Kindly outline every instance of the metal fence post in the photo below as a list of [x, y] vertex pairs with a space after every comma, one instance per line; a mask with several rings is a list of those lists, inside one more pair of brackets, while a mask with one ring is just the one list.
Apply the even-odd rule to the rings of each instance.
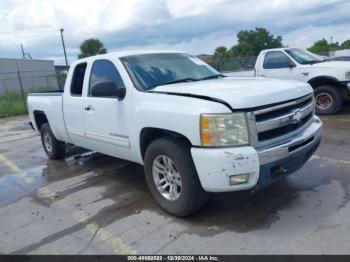
[[49, 81], [48, 76], [45, 76], [46, 81], [47, 85], [47, 87], [45, 88], [49, 89]]
[[23, 101], [25, 112], [28, 113], [26, 103], [25, 95], [24, 91], [21, 77], [19, 69], [18, 60], [16, 60], [17, 70], [18, 77], [21, 91]]
[[9, 94], [8, 93], [8, 91], [6, 83], [6, 79], [3, 79], [3, 85], [5, 92], [4, 96], [5, 95]]

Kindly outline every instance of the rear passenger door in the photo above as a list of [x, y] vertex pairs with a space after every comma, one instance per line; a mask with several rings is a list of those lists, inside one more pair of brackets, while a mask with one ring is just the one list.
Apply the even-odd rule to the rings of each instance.
[[88, 78], [86, 75], [87, 64], [85, 61], [84, 63], [80, 63], [75, 66], [73, 71], [67, 78], [68, 82], [66, 83], [63, 102], [63, 111], [65, 124], [68, 135], [72, 143], [78, 146], [85, 148], [91, 148], [85, 136], [84, 117], [84, 101], [83, 94], [84, 86]]
[[111, 60], [105, 59], [100, 59], [94, 61], [91, 67], [88, 83], [88, 88], [84, 103], [85, 134], [93, 150], [109, 155], [122, 158], [127, 158], [130, 153], [130, 146], [128, 132], [125, 132], [125, 126], [129, 125], [125, 121], [132, 117], [128, 114], [128, 106], [130, 102], [128, 100], [128, 94], [121, 98], [116, 96], [116, 91], [125, 89], [124, 83], [115, 65]]

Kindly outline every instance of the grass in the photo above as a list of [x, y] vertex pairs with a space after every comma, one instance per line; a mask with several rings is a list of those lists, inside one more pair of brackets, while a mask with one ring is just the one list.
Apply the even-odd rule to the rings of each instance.
[[0, 118], [24, 114], [26, 113], [26, 109], [22, 95], [18, 94], [13, 94], [9, 93], [2, 96], [0, 98]]
[[[8, 92], [1, 96], [0, 97], [0, 118], [2, 118], [19, 115], [26, 114], [27, 110], [26, 105], [24, 101], [26, 101], [27, 94], [25, 94], [25, 98], [23, 99], [22, 95], [19, 93], [14, 93]], [[42, 88], [36, 88], [32, 89], [27, 93], [44, 92], [50, 90], [52, 90], [52, 88], [44, 87], [40, 87]]]

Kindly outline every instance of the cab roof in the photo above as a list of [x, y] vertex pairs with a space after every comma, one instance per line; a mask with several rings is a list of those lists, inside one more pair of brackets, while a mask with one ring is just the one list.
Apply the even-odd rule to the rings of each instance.
[[104, 59], [102, 58], [108, 59], [112, 59], [124, 57], [134, 55], [148, 54], [163, 53], [184, 53], [186, 52], [175, 50], [132, 50], [128, 51], [112, 52], [110, 53], [97, 55], [79, 59], [73, 62], [72, 65], [78, 63], [84, 62], [93, 61], [97, 59]]
[[284, 51], [290, 49], [298, 49], [294, 47], [281, 47], [283, 48], [279, 48], [265, 49], [260, 52], [276, 51]]

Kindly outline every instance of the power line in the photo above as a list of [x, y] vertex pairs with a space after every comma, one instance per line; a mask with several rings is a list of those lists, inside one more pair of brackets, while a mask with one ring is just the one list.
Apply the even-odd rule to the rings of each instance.
[[[73, 35], [92, 35], [90, 34], [97, 35], [104, 35], [106, 36], [113, 35], [119, 30], [105, 29], [98, 29], [97, 27], [97, 29], [93, 31], [77, 30], [71, 31]], [[16, 34], [35, 33], [44, 33], [51, 32], [56, 33], [59, 28], [49, 28], [45, 29], [26, 29], [14, 31], [1, 31], [0, 29], [0, 34]]]
[[50, 28], [51, 29], [46, 28], [48, 29], [27, 29], [15, 31], [0, 31], [0, 34], [15, 34], [32, 33], [39, 33], [52, 32], [56, 32], [56, 29]]

